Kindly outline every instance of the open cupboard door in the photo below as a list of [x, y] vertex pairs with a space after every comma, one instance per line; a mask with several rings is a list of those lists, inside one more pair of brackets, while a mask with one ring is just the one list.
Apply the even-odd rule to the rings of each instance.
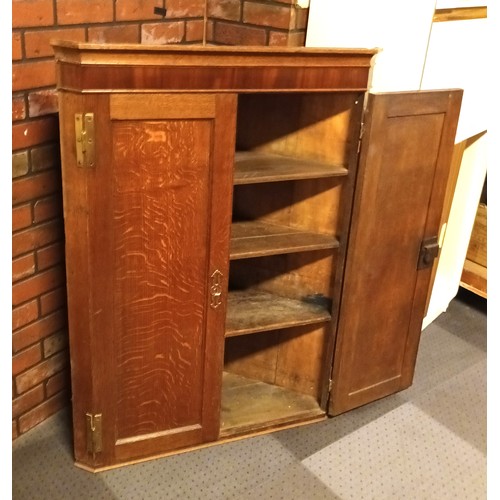
[[369, 96], [354, 202], [336, 341], [329, 408], [329, 414], [336, 415], [409, 387], [412, 382], [432, 265], [438, 251], [439, 226], [462, 95], [461, 89], [436, 91], [375, 94]]

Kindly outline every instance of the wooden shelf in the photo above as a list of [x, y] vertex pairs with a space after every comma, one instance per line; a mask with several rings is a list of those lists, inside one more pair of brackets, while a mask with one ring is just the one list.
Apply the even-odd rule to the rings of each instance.
[[347, 169], [342, 166], [329, 164], [321, 162], [265, 153], [255, 152], [236, 152], [235, 157], [234, 185], [308, 179], [334, 177], [347, 175]]
[[296, 300], [274, 295], [260, 290], [251, 289], [242, 291], [229, 291], [228, 299], [225, 336], [229, 337], [298, 326], [325, 322], [330, 321], [331, 315], [323, 305]]
[[232, 260], [272, 255], [316, 250], [337, 248], [339, 244], [338, 240], [334, 237], [329, 235], [313, 233], [279, 225], [258, 221], [233, 222], [231, 229], [231, 238], [230, 257]]
[[326, 413], [321, 410], [317, 401], [311, 396], [302, 394], [280, 387], [226, 372], [224, 371], [222, 389], [221, 422], [220, 437], [272, 427], [292, 422], [316, 418], [322, 416]]

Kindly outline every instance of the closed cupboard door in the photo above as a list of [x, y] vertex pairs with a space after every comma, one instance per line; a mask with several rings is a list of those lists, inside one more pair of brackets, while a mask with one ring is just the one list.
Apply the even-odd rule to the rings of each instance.
[[354, 202], [336, 341], [329, 410], [331, 414], [338, 414], [408, 387], [412, 382], [433, 259], [438, 250], [439, 224], [450, 163], [462, 94], [460, 90], [369, 95], [365, 132], [363, 137]]
[[[96, 467], [127, 461], [213, 440], [218, 437], [223, 355], [225, 306], [224, 295], [227, 289], [228, 257], [236, 99], [231, 95], [186, 95], [118, 94], [80, 97], [67, 94], [62, 96], [64, 106], [84, 113], [94, 113], [95, 165], [80, 167], [66, 158], [63, 176], [66, 225], [78, 224], [89, 235], [80, 242], [73, 235], [68, 242], [68, 272], [80, 277], [70, 281], [69, 300], [73, 381], [82, 397], [74, 406], [76, 461]], [[78, 290], [78, 281], [87, 291]]]

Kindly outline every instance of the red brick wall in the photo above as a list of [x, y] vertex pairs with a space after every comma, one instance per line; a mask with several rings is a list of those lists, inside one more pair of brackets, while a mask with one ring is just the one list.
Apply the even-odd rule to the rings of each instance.
[[167, 0], [167, 18], [163, 19], [153, 13], [154, 6], [162, 6], [161, 0], [12, 0], [12, 90], [13, 234], [12, 292], [13, 308], [12, 366], [13, 380], [13, 440], [69, 403], [69, 366], [64, 258], [64, 232], [62, 214], [57, 105], [55, 89], [55, 66], [49, 40], [58, 38], [78, 41], [130, 43], [201, 43], [204, 36], [205, 14], [208, 14], [207, 43], [238, 45], [303, 45], [308, 12], [293, 6], [294, 0], [262, 1], [220, 0]]
[[207, 14], [208, 18], [207, 33], [207, 42], [215, 44], [232, 45], [259, 45], [282, 46], [303, 46], [305, 42], [305, 36], [307, 23], [308, 9], [297, 8], [295, 0], [207, 0]]

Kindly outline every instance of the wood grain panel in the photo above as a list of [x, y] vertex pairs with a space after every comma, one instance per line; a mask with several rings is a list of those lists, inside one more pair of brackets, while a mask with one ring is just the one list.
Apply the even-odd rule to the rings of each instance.
[[310, 251], [331, 248], [329, 249], [338, 248], [338, 241], [333, 237], [328, 235], [298, 230], [289, 227], [256, 221], [233, 222], [231, 229], [231, 241], [230, 256], [231, 260], [278, 254], [292, 253], [304, 251]]
[[110, 109], [111, 119], [124, 120], [131, 119], [135, 120], [144, 119], [185, 119], [192, 118], [201, 119], [214, 117], [216, 104], [213, 95], [171, 94], [115, 94], [110, 96]]
[[[266, 183], [255, 185], [235, 185], [233, 207], [235, 220], [249, 220], [287, 226], [302, 231], [318, 233], [339, 237], [340, 233], [338, 225], [339, 211], [341, 207], [345, 178], [334, 177], [322, 179], [306, 179], [294, 182]], [[255, 203], [255, 199], [259, 199], [259, 203]]]
[[416, 272], [421, 242], [426, 237], [437, 236], [453, 146], [453, 135], [456, 128], [461, 91], [436, 92], [394, 95], [384, 94], [372, 96], [368, 125], [368, 146], [362, 153], [347, 261], [334, 365], [334, 390], [332, 394], [332, 413], [338, 413], [402, 389], [411, 383], [431, 268]]
[[226, 337], [251, 334], [251, 333], [268, 331], [301, 325], [326, 322], [331, 319], [329, 312], [324, 306], [311, 302], [294, 300], [255, 290], [241, 290], [230, 292], [228, 299], [228, 308], [226, 322]]
[[327, 350], [328, 341], [331, 335], [331, 328], [330, 321], [313, 326], [304, 326], [281, 332], [277, 363], [275, 384], [303, 394], [312, 396], [319, 405], [322, 396], [323, 384], [325, 383], [324, 376], [332, 365], [328, 365]]
[[333, 282], [336, 265], [335, 251], [327, 250], [316, 251], [264, 257], [252, 259], [231, 261], [231, 288], [238, 289], [244, 289], [252, 287], [265, 291], [293, 299], [302, 300], [310, 300], [314, 298], [328, 302], [332, 295]]
[[324, 178], [347, 175], [347, 170], [341, 165], [334, 165], [312, 160], [303, 159], [295, 157], [249, 151], [238, 151], [235, 156], [235, 167], [234, 184], [238, 185], [271, 182], [279, 182], [298, 179]]
[[326, 346], [330, 332], [329, 323], [314, 325], [305, 325], [268, 332], [258, 333], [241, 337], [231, 337], [226, 340], [225, 370], [232, 373], [282, 387], [305, 395], [312, 396], [319, 405], [321, 400], [323, 385], [322, 375], [326, 370]]
[[275, 384], [276, 369], [280, 338], [278, 331], [257, 334], [249, 336], [233, 337], [227, 338], [225, 343], [224, 362], [224, 370], [238, 375], [271, 384]]
[[311, 160], [326, 163], [332, 166], [347, 166], [352, 149], [357, 149], [357, 135], [352, 135], [352, 121], [357, 119], [356, 106], [363, 100], [358, 91], [339, 94], [329, 92], [321, 94], [302, 93], [297, 95], [289, 94], [256, 94], [240, 95], [238, 103], [238, 124], [237, 147], [243, 151], [258, 151], [262, 153], [277, 154], [304, 160]]
[[268, 91], [324, 91], [328, 90], [341, 91], [365, 90], [369, 71], [369, 67], [355, 67], [351, 68], [339, 67], [330, 68], [326, 67], [283, 67], [278, 70], [272, 67], [217, 67], [219, 68], [160, 66], [101, 66], [97, 65], [87, 66], [77, 66], [72, 64], [60, 62], [60, 87], [72, 90], [82, 90], [89, 89], [103, 91], [129, 90], [196, 91], [239, 91], [243, 92]]
[[113, 128], [114, 162], [115, 167], [113, 228], [115, 244], [114, 270], [115, 280], [115, 293], [114, 297], [115, 325], [117, 405], [120, 409], [116, 421], [117, 435], [120, 439], [198, 424], [201, 413], [201, 399], [204, 322], [204, 308], [206, 292], [207, 230], [208, 220], [211, 125], [210, 121], [189, 121], [178, 120], [170, 122], [116, 122]]
[[221, 425], [221, 436], [227, 436], [278, 425], [283, 423], [311, 418], [323, 414], [314, 398], [288, 389], [250, 379], [226, 372], [224, 376], [222, 400]]

